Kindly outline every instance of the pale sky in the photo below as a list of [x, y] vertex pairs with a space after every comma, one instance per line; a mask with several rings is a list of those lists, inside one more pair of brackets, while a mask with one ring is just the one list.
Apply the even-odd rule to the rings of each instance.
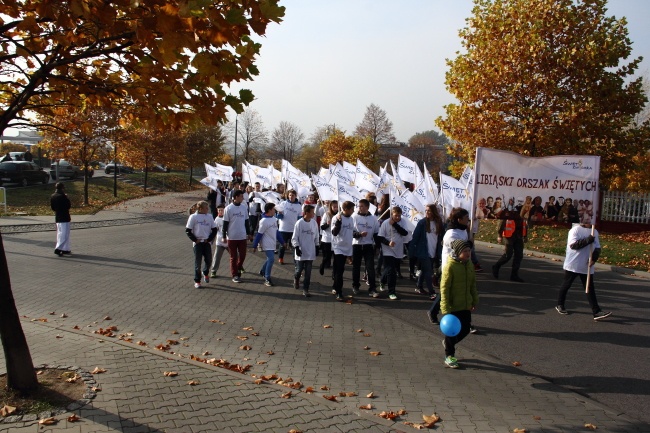
[[[253, 81], [237, 86], [251, 89], [257, 99], [249, 106], [258, 111], [269, 134], [284, 120], [300, 126], [307, 140], [317, 127], [332, 123], [351, 134], [362, 119], [368, 105], [373, 103], [385, 110], [394, 127], [394, 132], [398, 141], [406, 141], [417, 132], [435, 129], [434, 119], [444, 114], [443, 106], [455, 100], [445, 89], [446, 58], [454, 58], [461, 47], [458, 31], [465, 26], [465, 19], [471, 15], [473, 2], [468, 0], [280, 0], [286, 11], [284, 22], [270, 26], [265, 37], [261, 39], [261, 54], [257, 63], [261, 73]], [[633, 57], [644, 56], [637, 74], [650, 76], [650, 0], [609, 0], [608, 15], [627, 18], [629, 35], [633, 45]]]

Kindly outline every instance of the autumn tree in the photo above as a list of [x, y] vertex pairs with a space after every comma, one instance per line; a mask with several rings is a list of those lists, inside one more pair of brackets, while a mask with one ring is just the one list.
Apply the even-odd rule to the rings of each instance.
[[92, 160], [103, 159], [107, 156], [107, 144], [114, 139], [119, 126], [119, 111], [113, 107], [106, 107], [83, 105], [81, 107], [63, 106], [53, 109], [53, 115], [41, 115], [38, 119], [38, 126], [43, 132], [44, 139], [41, 143], [41, 147], [57, 158], [63, 158], [74, 164], [82, 166], [84, 170], [84, 192], [83, 205], [89, 205], [88, 189], [89, 169]]
[[377, 157], [378, 145], [372, 141], [371, 137], [347, 136], [343, 131], [335, 130], [330, 136], [321, 143], [320, 148], [323, 155], [321, 161], [325, 166], [339, 162], [346, 161], [355, 164], [358, 157], [368, 168], [377, 169], [378, 162]]
[[304, 134], [298, 126], [288, 121], [281, 121], [278, 127], [276, 127], [272, 133], [270, 142], [264, 151], [267, 158], [274, 160], [284, 159], [290, 162], [293, 162], [295, 156], [302, 146], [304, 138]]
[[446, 87], [459, 101], [446, 106], [446, 116], [437, 119], [436, 123], [453, 142], [452, 151], [464, 161], [472, 161], [478, 146], [503, 149], [533, 156], [565, 154], [593, 154], [601, 156], [601, 180], [607, 187], [616, 187], [611, 181], [617, 172], [626, 171], [632, 163], [632, 157], [648, 150], [648, 142], [644, 139], [646, 124], [640, 128], [629, 128], [633, 118], [642, 108], [646, 101], [641, 78], [632, 78], [642, 58], [627, 60], [632, 50], [625, 19], [607, 15], [606, 0], [475, 0], [472, 15], [467, 21], [468, 25], [459, 32], [465, 52], [448, 61], [449, 69], [446, 75]]
[[321, 166], [322, 151], [321, 150], [320, 144], [307, 144], [302, 146], [292, 161], [291, 161], [294, 166], [307, 174], [313, 173], [317, 173]]
[[356, 127], [354, 135], [360, 137], [369, 137], [374, 144], [380, 146], [384, 144], [393, 144], [396, 140], [393, 131], [393, 124], [389, 119], [385, 111], [373, 103], [368, 106], [361, 122]]
[[194, 167], [203, 167], [204, 163], [212, 164], [223, 157], [226, 138], [220, 125], [213, 125], [197, 124], [186, 127], [184, 131], [184, 157], [186, 165], [190, 169], [189, 182], [191, 186], [192, 180], [192, 172]]
[[[252, 79], [258, 72], [255, 62], [261, 46], [250, 37], [254, 33], [263, 36], [269, 23], [281, 21], [284, 11], [277, 0], [215, 1], [146, 0], [112, 2], [99, 0], [41, 0], [37, 1], [0, 1], [0, 134], [9, 126], [19, 127], [30, 123], [30, 113], [53, 114], [55, 109], [64, 105], [79, 106], [82, 98], [97, 106], [110, 106], [118, 97], [148, 109], [142, 113], [155, 126], [180, 125], [198, 116], [207, 124], [215, 124], [225, 118], [228, 107], [239, 113], [254, 98], [250, 90], [242, 89], [234, 96], [224, 89], [231, 82]], [[9, 386], [24, 391], [35, 389], [37, 382], [31, 360], [13, 298], [3, 249], [0, 256], [0, 332], [5, 353]]]
[[449, 159], [447, 152], [449, 141], [445, 135], [435, 130], [429, 130], [414, 134], [408, 141], [408, 147], [401, 153], [415, 162], [416, 160], [420, 166], [424, 163], [429, 171], [435, 175], [439, 172], [448, 172]]
[[256, 162], [262, 150], [268, 143], [268, 133], [265, 128], [261, 115], [255, 109], [248, 109], [237, 116], [235, 122], [229, 122], [226, 126], [228, 130], [228, 135], [234, 146], [236, 141], [237, 148], [236, 153], [242, 159], [252, 163]]
[[25, 152], [27, 149], [25, 145], [19, 143], [7, 142], [0, 143], [0, 155], [4, 156], [7, 152]]

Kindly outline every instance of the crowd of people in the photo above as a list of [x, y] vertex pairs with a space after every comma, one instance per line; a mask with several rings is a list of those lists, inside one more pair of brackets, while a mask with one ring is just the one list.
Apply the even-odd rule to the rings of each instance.
[[[345, 301], [344, 278], [346, 266], [352, 266], [352, 295], [360, 295], [363, 279], [368, 287], [368, 297], [379, 298], [381, 292], [387, 292], [387, 299], [398, 300], [397, 281], [402, 278], [401, 267], [406, 257], [415, 292], [428, 295], [432, 302], [427, 314], [431, 323], [438, 324], [438, 315], [453, 314], [460, 322], [460, 332], [443, 340], [446, 367], [458, 368], [454, 347], [466, 336], [477, 331], [472, 325], [471, 312], [479, 305], [475, 273], [483, 271], [475, 254], [469, 211], [457, 206], [443, 219], [439, 205], [426, 205], [426, 216], [413, 228], [403, 222], [401, 207], [391, 207], [389, 197], [385, 194], [378, 204], [376, 194], [370, 193], [355, 206], [353, 202], [320, 201], [313, 192], [301, 204], [295, 190], [284, 191], [284, 185], [279, 185], [274, 191], [279, 198], [278, 203], [267, 201], [266, 190], [258, 183], [246, 186], [236, 183], [228, 190], [220, 180], [216, 189], [210, 189], [205, 201], [198, 202], [186, 225], [186, 232], [194, 245], [194, 287], [201, 288], [216, 276], [224, 250], [230, 254], [230, 274], [234, 283], [240, 283], [249, 242], [253, 253], [262, 252], [266, 256], [259, 273], [265, 286], [274, 286], [272, 274], [276, 253], [278, 265], [284, 265], [287, 252], [292, 251], [294, 265], [293, 288], [309, 298], [312, 265], [320, 254], [319, 274], [323, 275], [331, 268], [332, 293], [337, 301]], [[486, 215], [494, 215], [500, 219], [497, 237], [499, 244], [505, 239], [505, 253], [492, 267], [492, 275], [498, 279], [500, 269], [514, 256], [510, 277], [511, 282], [524, 282], [519, 274], [529, 222], [537, 215], [549, 215], [548, 209], [542, 209], [537, 196], [527, 208], [527, 199], [520, 209], [504, 207], [495, 214], [496, 200]], [[577, 276], [584, 283], [599, 254], [598, 234], [572, 230], [569, 235], [565, 265], [565, 279], [559, 294], [557, 312], [564, 315], [567, 311], [564, 306], [568, 290]], [[592, 278], [589, 284], [588, 298], [596, 321], [607, 318], [611, 313], [602, 311], [597, 302]], [[595, 248], [589, 257], [584, 248], [592, 244]]]

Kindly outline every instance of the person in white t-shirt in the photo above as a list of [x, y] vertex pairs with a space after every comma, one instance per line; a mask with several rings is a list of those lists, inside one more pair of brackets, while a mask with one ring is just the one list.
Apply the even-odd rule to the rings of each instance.
[[266, 254], [266, 260], [258, 273], [265, 278], [264, 285], [268, 287], [274, 286], [271, 277], [271, 273], [273, 265], [276, 242], [280, 242], [281, 246], [284, 244], [284, 240], [280, 235], [278, 231], [278, 222], [275, 216], [276, 212], [274, 203], [266, 203], [264, 207], [264, 212], [261, 217], [253, 244], [252, 251], [254, 254], [259, 244], [261, 250]]
[[217, 215], [215, 218], [215, 222], [217, 229], [217, 235], [213, 243], [214, 251], [212, 261], [211, 271], [210, 278], [215, 278], [218, 276], [216, 274], [220, 265], [220, 262], [223, 255], [223, 252], [227, 250], [227, 243], [223, 241], [223, 233], [222, 233], [224, 221], [223, 218], [225, 208], [224, 203], [217, 205], [216, 209]]
[[344, 301], [342, 292], [343, 284], [343, 275], [345, 267], [346, 258], [352, 256], [352, 244], [354, 233], [354, 224], [351, 216], [354, 210], [354, 203], [350, 201], [344, 201], [341, 206], [342, 212], [338, 213], [332, 220], [332, 250], [334, 255], [333, 264], [333, 292], [336, 296], [336, 301]]
[[294, 275], [294, 289], [299, 290], [300, 286], [300, 280], [304, 270], [303, 290], [302, 294], [306, 297], [310, 297], [309, 290], [312, 266], [316, 256], [316, 246], [318, 242], [318, 227], [315, 217], [315, 209], [314, 205], [306, 204], [303, 209], [303, 218], [299, 219], [295, 224], [291, 241], [294, 251], [295, 270]]
[[[189, 216], [186, 226], [186, 234], [193, 242], [193, 248], [195, 260], [194, 269], [194, 288], [201, 288], [201, 274], [202, 272], [204, 282], [209, 284], [209, 274], [212, 256], [211, 245], [212, 241], [217, 234], [217, 228], [214, 220], [211, 214], [209, 214], [209, 205], [207, 201], [201, 201], [197, 203], [197, 211]], [[204, 266], [201, 273], [201, 264], [202, 260], [204, 261]]]
[[278, 259], [279, 264], [284, 264], [284, 257], [286, 249], [286, 246], [291, 239], [293, 234], [293, 230], [296, 222], [302, 215], [302, 206], [298, 200], [296, 191], [292, 189], [287, 192], [287, 200], [283, 204], [282, 211], [278, 212], [277, 217], [279, 221], [279, 230], [285, 242], [285, 246], [281, 246], [279, 250]]
[[353, 238], [352, 284], [354, 296], [359, 294], [360, 286], [360, 280], [362, 261], [363, 261], [367, 275], [369, 290], [369, 296], [374, 297], [378, 297], [376, 286], [374, 254], [375, 244], [375, 237], [379, 231], [379, 224], [376, 216], [369, 212], [369, 208], [370, 202], [366, 199], [360, 199], [358, 205], [358, 211], [353, 214], [354, 230], [359, 235]]
[[224, 224], [222, 232], [222, 241], [227, 241], [228, 248], [230, 255], [230, 268], [233, 282], [240, 283], [243, 269], [243, 265], [246, 255], [247, 237], [252, 241], [252, 237], [250, 231], [247, 206], [243, 203], [243, 191], [237, 189], [233, 191], [233, 202], [227, 206], [224, 212]]
[[378, 238], [382, 248], [383, 260], [384, 274], [388, 287], [389, 299], [394, 300], [398, 300], [399, 298], [396, 293], [396, 286], [397, 270], [404, 255], [404, 238], [409, 235], [409, 231], [400, 225], [402, 210], [400, 207], [396, 206], [391, 209], [391, 217], [384, 221], [379, 229]]
[[[594, 265], [598, 258], [601, 251], [598, 234], [598, 231], [594, 229], [592, 236], [590, 226], [586, 225], [574, 224], [568, 235], [566, 254], [563, 267], [565, 271], [564, 280], [560, 288], [556, 308], [557, 312], [566, 316], [568, 312], [565, 308], [565, 302], [567, 293], [576, 277], [580, 277], [583, 287], [586, 287], [587, 275], [591, 274], [587, 295], [588, 301], [592, 311], [594, 320], [597, 321], [604, 319], [610, 316], [612, 312], [605, 312], [600, 308], [597, 300], [593, 278], [594, 272]], [[593, 249], [589, 246], [593, 244]]]

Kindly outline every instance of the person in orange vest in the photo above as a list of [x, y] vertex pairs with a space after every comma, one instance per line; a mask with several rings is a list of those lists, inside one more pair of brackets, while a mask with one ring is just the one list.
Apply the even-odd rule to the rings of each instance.
[[523, 256], [524, 244], [527, 240], [527, 222], [521, 216], [519, 212], [506, 210], [503, 214], [502, 220], [498, 230], [498, 241], [500, 244], [505, 237], [505, 252], [492, 268], [492, 274], [498, 280], [500, 267], [507, 263], [514, 255], [511, 271], [510, 280], [517, 282], [525, 282], [519, 275], [519, 270]]

